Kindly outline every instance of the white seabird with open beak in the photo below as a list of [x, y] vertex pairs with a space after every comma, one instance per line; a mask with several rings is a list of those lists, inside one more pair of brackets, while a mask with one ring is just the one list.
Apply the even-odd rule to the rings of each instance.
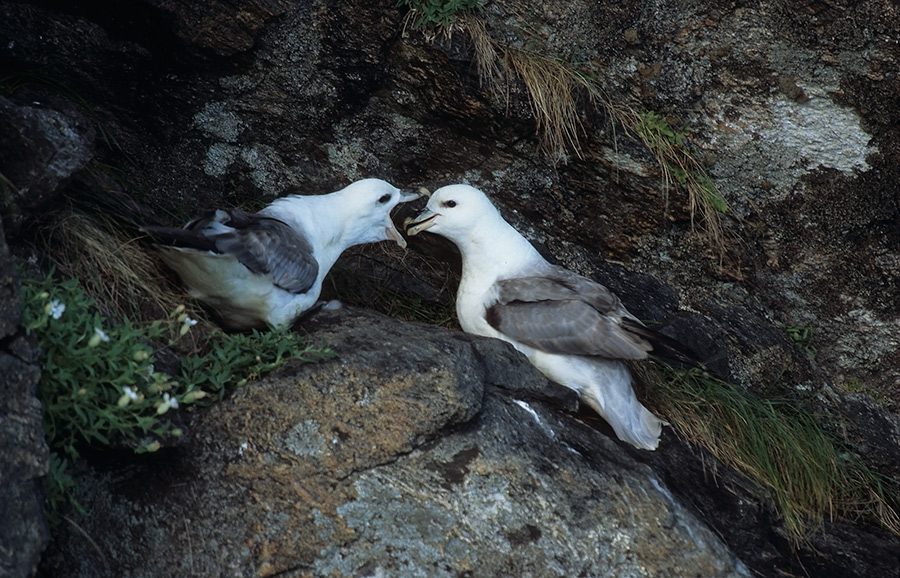
[[663, 422], [641, 404], [634, 393], [629, 370], [623, 360], [645, 358], [653, 346], [645, 338], [653, 333], [623, 307], [618, 297], [602, 285], [546, 261], [526, 239], [505, 221], [483, 192], [466, 185], [451, 185], [436, 190], [424, 210], [406, 223], [408, 234], [412, 236], [426, 230], [445, 237], [456, 244], [462, 254], [462, 275], [456, 299], [456, 309], [461, 326], [465, 332], [505, 340], [528, 357], [532, 364], [550, 379], [572, 389], [610, 424], [620, 439], [642, 449], [653, 450], [657, 448]]
[[146, 226], [142, 229], [156, 240], [161, 257], [183, 280], [192, 296], [214, 308], [221, 316], [223, 325], [236, 329], [287, 326], [317, 303], [324, 278], [344, 250], [354, 245], [391, 239], [405, 248], [406, 242], [391, 220], [391, 212], [398, 204], [420, 197], [421, 193], [402, 191], [381, 179], [364, 179], [353, 183], [339, 191], [323, 195], [292, 195], [277, 199], [257, 213], [250, 214], [240, 210], [216, 210], [193, 219], [183, 228]]

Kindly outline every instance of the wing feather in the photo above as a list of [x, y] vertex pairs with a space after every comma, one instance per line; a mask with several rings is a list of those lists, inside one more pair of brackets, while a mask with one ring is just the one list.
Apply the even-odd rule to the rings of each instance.
[[618, 298], [602, 285], [555, 266], [551, 274], [507, 279], [498, 282], [498, 299], [487, 306], [487, 320], [490, 325], [507, 336], [526, 345], [551, 353], [600, 356], [609, 358], [630, 359], [644, 358], [653, 347], [633, 328], [641, 325], [621, 304]]
[[216, 248], [220, 252], [233, 255], [254, 273], [270, 275], [276, 285], [292, 293], [301, 293], [306, 291], [313, 285], [318, 274], [318, 264], [313, 255], [313, 249], [306, 238], [282, 221], [272, 218], [246, 213], [228, 223], [232, 230], [215, 235]]
[[184, 228], [144, 227], [145, 231], [162, 244], [232, 255], [253, 273], [270, 276], [274, 284], [289, 292], [297, 294], [305, 292], [313, 286], [318, 274], [318, 263], [314, 258], [312, 246], [304, 235], [278, 219], [234, 209], [206, 213], [190, 221]]

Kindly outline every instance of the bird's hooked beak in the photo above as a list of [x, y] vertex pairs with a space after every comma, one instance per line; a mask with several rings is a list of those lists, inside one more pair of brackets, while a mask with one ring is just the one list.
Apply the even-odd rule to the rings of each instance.
[[[400, 198], [397, 205], [416, 200], [424, 196], [430, 196], [430, 192], [426, 187], [421, 187], [417, 190], [400, 190]], [[387, 237], [391, 240], [395, 241], [401, 248], [406, 248], [407, 244], [406, 240], [397, 229], [389, 215], [386, 230]]]
[[407, 218], [404, 222], [404, 226], [408, 235], [413, 236], [428, 229], [434, 225], [434, 219], [440, 214], [430, 210], [427, 207], [416, 216], [411, 218]]

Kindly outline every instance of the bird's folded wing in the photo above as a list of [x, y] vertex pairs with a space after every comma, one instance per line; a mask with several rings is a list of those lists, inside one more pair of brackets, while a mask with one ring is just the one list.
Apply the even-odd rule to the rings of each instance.
[[232, 255], [254, 273], [270, 275], [276, 285], [291, 293], [301, 293], [307, 291], [314, 283], [318, 274], [318, 264], [314, 257], [312, 247], [305, 237], [283, 222], [272, 218], [244, 214], [241, 218], [228, 223], [234, 230], [215, 236], [215, 246], [219, 252]]
[[566, 271], [565, 274], [525, 277], [498, 281], [498, 299], [487, 305], [486, 319], [490, 325], [508, 337], [531, 347], [551, 353], [600, 356], [609, 358], [638, 359], [645, 357], [652, 346], [639, 335], [629, 330], [632, 324], [640, 325], [622, 308], [618, 298], [603, 286]]

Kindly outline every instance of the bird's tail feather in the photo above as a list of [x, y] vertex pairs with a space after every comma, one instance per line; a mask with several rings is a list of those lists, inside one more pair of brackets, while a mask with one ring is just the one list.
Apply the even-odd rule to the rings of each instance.
[[610, 425], [620, 439], [640, 449], [655, 450], [658, 446], [659, 440], [664, 422], [643, 406], [634, 394], [627, 368], [623, 367], [624, 372], [620, 372], [612, 379], [606, 376], [593, 382], [589, 387], [581, 390], [581, 398], [589, 406], [600, 414]]
[[673, 338], [647, 327], [641, 323], [625, 318], [622, 323], [629, 331], [645, 338], [653, 345], [653, 355], [669, 361], [674, 361], [704, 370], [708, 369], [692, 349]]
[[205, 251], [216, 251], [215, 241], [209, 238], [197, 231], [188, 229], [159, 226], [147, 225], [141, 227], [141, 231], [147, 234], [156, 242], [163, 245], [178, 247], [190, 248]]

